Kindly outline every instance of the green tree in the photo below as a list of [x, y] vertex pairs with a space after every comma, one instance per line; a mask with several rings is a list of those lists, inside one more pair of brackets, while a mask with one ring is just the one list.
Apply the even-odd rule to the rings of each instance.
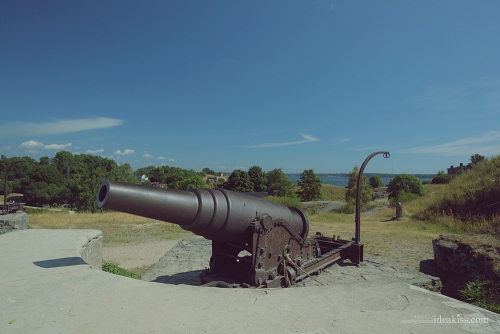
[[267, 177], [265, 172], [258, 166], [251, 166], [248, 172], [250, 179], [250, 180], [253, 184], [253, 188], [255, 192], [263, 192], [267, 190]]
[[424, 194], [424, 189], [421, 182], [418, 178], [413, 175], [409, 174], [399, 174], [394, 177], [390, 182], [387, 190], [389, 194], [389, 199], [394, 206], [398, 202], [404, 203]]
[[238, 192], [253, 192], [253, 184], [250, 180], [249, 174], [245, 171], [239, 170], [234, 170], [229, 177], [226, 183], [224, 183], [224, 189], [230, 190]]
[[224, 188], [224, 184], [227, 182], [225, 178], [221, 177], [220, 176], [214, 184], [214, 188]]
[[[350, 207], [349, 211], [353, 211], [355, 207], [357, 190], [357, 183], [359, 172], [359, 167], [355, 166], [352, 171], [348, 175], [349, 179], [348, 182], [347, 191], [345, 197], [346, 202], [348, 207]], [[372, 187], [368, 184], [367, 179], [365, 175], [362, 176], [360, 203], [361, 207], [365, 207], [368, 202], [372, 200]]]
[[50, 163], [50, 158], [46, 156], [42, 156], [44, 157], [40, 157], [39, 162], [40, 165], [49, 165]]
[[177, 182], [175, 190], [176, 189], [182, 190], [197, 189], [202, 189], [207, 187], [207, 184], [200, 174], [196, 173], [197, 174], [192, 174], [185, 177], [180, 181]]
[[207, 167], [205, 167], [202, 171], [202, 173], [205, 173], [205, 175], [215, 175], [215, 172]]
[[55, 166], [59, 172], [61, 172], [65, 177], [69, 177], [71, 166], [74, 160], [74, 158], [73, 154], [67, 151], [59, 151], [51, 161]]
[[135, 177], [134, 172], [131, 167], [128, 163], [125, 163], [118, 166], [113, 166], [113, 168], [111, 169], [109, 177], [114, 180], [117, 181], [136, 184], [140, 183], [138, 179]]
[[472, 155], [470, 159], [472, 164], [476, 164], [480, 162], [485, 160], [485, 157], [482, 155], [475, 153], [477, 154]]
[[299, 190], [297, 191], [297, 195], [300, 197], [301, 201], [311, 201], [318, 200], [322, 199], [322, 181], [314, 172], [312, 168], [308, 170], [304, 170], [300, 176], [298, 183]]
[[61, 173], [53, 165], [39, 165], [34, 167], [29, 175], [21, 180], [21, 188], [26, 202], [31, 205], [41, 206], [48, 205], [52, 207], [55, 204], [61, 204], [65, 202], [66, 198], [69, 194], [66, 184], [67, 181]]
[[379, 175], [371, 175], [369, 179], [369, 183], [374, 189], [376, 188], [383, 187], [384, 185]]
[[267, 191], [270, 196], [291, 197], [297, 197], [293, 189], [294, 185], [293, 181], [284, 174], [281, 169], [275, 169], [271, 171], [266, 174], [267, 178]]

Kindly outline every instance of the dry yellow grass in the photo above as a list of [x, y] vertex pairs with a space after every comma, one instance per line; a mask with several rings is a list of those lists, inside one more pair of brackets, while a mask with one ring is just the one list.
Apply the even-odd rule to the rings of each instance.
[[177, 225], [123, 213], [117, 212], [95, 213], [82, 213], [70, 214], [62, 212], [46, 212], [42, 213], [30, 214], [28, 218], [30, 228], [43, 229], [96, 229], [102, 231], [104, 236], [103, 242], [107, 246], [111, 246], [119, 244], [141, 242], [164, 239], [178, 239], [189, 236], [193, 236], [192, 233], [184, 230]]
[[[441, 234], [446, 232], [445, 228], [441, 226], [409, 218], [409, 219], [397, 221], [390, 219], [395, 216], [395, 211], [390, 209], [383, 209], [373, 215], [367, 216], [361, 216], [361, 241], [364, 245], [364, 253], [378, 257], [386, 261], [418, 270], [420, 261], [433, 258], [432, 240], [436, 238]], [[338, 235], [343, 239], [349, 240], [355, 236], [355, 219], [354, 215], [349, 215], [330, 213], [320, 213], [320, 214], [309, 216], [311, 236], [318, 230], [327, 236]]]

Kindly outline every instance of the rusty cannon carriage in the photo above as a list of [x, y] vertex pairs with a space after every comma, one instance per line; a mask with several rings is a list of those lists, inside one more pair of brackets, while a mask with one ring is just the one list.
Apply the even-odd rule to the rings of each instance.
[[[202, 284], [217, 286], [231, 286], [276, 287], [292, 285], [330, 265], [340, 259], [348, 259], [356, 265], [363, 261], [363, 245], [359, 241], [359, 203], [357, 203], [356, 228], [356, 237], [351, 240], [343, 240], [338, 237], [327, 237], [319, 233], [309, 238], [309, 223], [307, 217], [301, 210], [245, 194], [222, 189], [193, 189], [188, 191], [165, 189], [106, 180], [101, 185], [97, 194], [97, 203], [99, 207], [128, 213], [176, 224], [185, 229], [212, 241], [212, 254], [208, 268], [201, 276]], [[366, 161], [358, 175], [362, 175]]]

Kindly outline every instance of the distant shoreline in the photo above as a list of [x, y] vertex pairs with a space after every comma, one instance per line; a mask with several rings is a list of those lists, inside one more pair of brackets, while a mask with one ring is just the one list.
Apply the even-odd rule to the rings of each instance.
[[[328, 184], [341, 187], [346, 187], [349, 179], [347, 174], [336, 174], [322, 173], [318, 173], [317, 176], [321, 179], [323, 184]], [[384, 174], [368, 173], [364, 173], [368, 178], [372, 175], [379, 175], [384, 185], [388, 185], [392, 178], [398, 174]], [[435, 174], [414, 174], [421, 182], [426, 181], [431, 181]], [[296, 184], [300, 179], [300, 174], [284, 174]]]
[[[348, 173], [315, 173], [317, 176], [322, 177], [348, 177]], [[377, 175], [381, 177], [382, 178], [392, 178], [399, 174], [374, 173], [363, 173], [364, 176], [365, 174], [368, 178], [369, 177], [373, 175]], [[434, 178], [438, 174], [409, 174], [421, 179], [430, 179]], [[285, 175], [290, 176], [296, 176], [300, 177], [301, 173], [285, 173]]]

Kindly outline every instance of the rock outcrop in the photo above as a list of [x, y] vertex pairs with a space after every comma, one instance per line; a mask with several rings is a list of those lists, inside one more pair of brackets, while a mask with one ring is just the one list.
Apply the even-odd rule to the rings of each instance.
[[468, 281], [483, 280], [500, 281], [500, 247], [495, 242], [495, 240], [488, 240], [488, 237], [484, 235], [451, 235], [441, 235], [433, 241], [434, 259], [436, 264], [436, 268], [443, 284], [443, 294], [454, 297], [458, 297], [458, 290], [463, 289]]
[[4, 214], [0, 215], [0, 234], [17, 230], [28, 229], [28, 215], [24, 212], [18, 212], [16, 213]]

